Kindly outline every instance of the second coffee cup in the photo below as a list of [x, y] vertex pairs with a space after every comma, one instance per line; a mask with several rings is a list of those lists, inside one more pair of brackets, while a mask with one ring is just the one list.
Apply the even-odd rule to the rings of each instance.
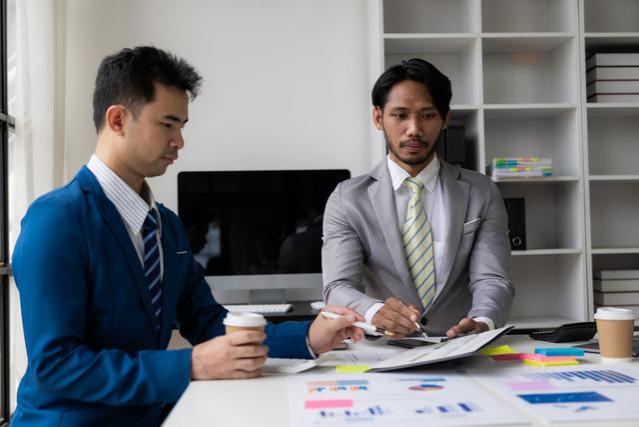
[[223, 322], [226, 329], [226, 335], [238, 331], [249, 330], [263, 331], [266, 324], [266, 320], [261, 314], [255, 313], [240, 312], [238, 313], [229, 312]]
[[597, 327], [599, 345], [602, 358], [602, 362], [623, 362], [630, 361], [632, 356], [634, 323], [635, 315], [633, 310], [621, 308], [609, 307], [599, 307], [594, 317], [596, 321]]

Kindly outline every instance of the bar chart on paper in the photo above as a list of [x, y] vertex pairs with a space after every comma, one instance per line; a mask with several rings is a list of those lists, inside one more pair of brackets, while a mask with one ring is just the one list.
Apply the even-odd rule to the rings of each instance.
[[288, 377], [288, 384], [291, 418], [295, 426], [329, 426], [349, 424], [383, 426], [422, 425], [434, 424], [444, 426], [483, 425], [496, 425], [522, 422], [520, 416], [506, 410], [466, 377], [453, 372], [442, 375], [368, 374], [359, 378], [352, 376], [318, 376]]
[[618, 365], [545, 368], [541, 370], [534, 368], [525, 368], [471, 372], [471, 374], [492, 388], [505, 394], [520, 405], [551, 422], [568, 421], [639, 419], [639, 410], [637, 396], [639, 392], [639, 369], [631, 364], [618, 364]]

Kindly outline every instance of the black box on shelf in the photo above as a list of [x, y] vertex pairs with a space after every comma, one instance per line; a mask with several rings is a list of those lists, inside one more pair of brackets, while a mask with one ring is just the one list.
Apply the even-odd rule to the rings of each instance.
[[510, 246], [512, 250], [526, 250], [526, 238], [525, 215], [525, 198], [504, 198], [506, 208], [508, 215], [508, 222]]
[[444, 160], [451, 164], [460, 166], [465, 169], [476, 170], [475, 158], [474, 153], [474, 148], [472, 142], [466, 139], [464, 126], [458, 125], [449, 125], [447, 129], [441, 132], [436, 148], [438, 155]]

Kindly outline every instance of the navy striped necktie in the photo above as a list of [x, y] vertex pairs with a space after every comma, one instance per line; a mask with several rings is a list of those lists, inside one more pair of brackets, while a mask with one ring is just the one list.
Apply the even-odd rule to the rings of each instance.
[[159, 329], [161, 324], [162, 298], [161, 267], [161, 263], [158, 233], [159, 226], [157, 217], [154, 209], [150, 209], [142, 226], [142, 234], [144, 245], [144, 262], [143, 262], [146, 281], [149, 294], [150, 303], [156, 319], [156, 328]]

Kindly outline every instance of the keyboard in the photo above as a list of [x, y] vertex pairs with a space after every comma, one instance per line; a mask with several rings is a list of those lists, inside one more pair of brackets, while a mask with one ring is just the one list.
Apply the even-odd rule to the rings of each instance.
[[286, 303], [281, 304], [250, 304], [228, 305], [223, 305], [227, 310], [231, 312], [248, 312], [266, 314], [281, 314], [286, 313], [292, 309], [292, 304]]

